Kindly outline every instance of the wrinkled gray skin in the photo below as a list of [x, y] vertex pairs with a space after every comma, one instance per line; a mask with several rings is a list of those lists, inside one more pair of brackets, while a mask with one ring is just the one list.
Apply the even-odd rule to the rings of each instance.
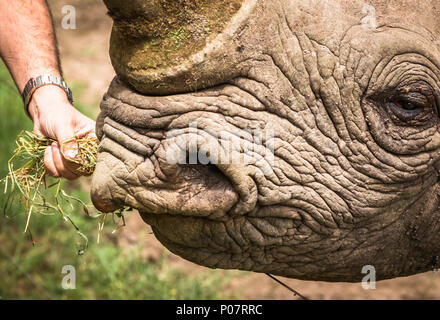
[[[113, 63], [118, 74], [104, 98], [98, 124], [98, 133], [101, 140], [98, 164], [93, 180], [92, 197], [97, 208], [108, 211], [127, 205], [138, 209], [146, 223], [151, 225], [157, 238], [171, 251], [195, 263], [213, 268], [241, 269], [309, 280], [358, 282], [365, 276], [361, 272], [363, 265], [374, 265], [378, 280], [414, 274], [434, 269], [440, 253], [439, 169], [440, 143], [438, 108], [440, 104], [440, 5], [439, 1], [369, 1], [377, 9], [377, 30], [365, 29], [361, 24], [366, 14], [363, 2], [335, 0], [323, 1], [247, 0], [222, 34], [208, 43], [201, 55], [185, 57], [181, 65], [162, 70], [122, 70], [113, 56]], [[166, 133], [173, 129], [185, 128], [197, 120], [199, 129], [214, 132], [225, 130], [239, 134], [251, 129], [274, 130], [274, 173], [262, 175], [258, 163], [227, 165], [170, 165], [166, 159]], [[196, 81], [197, 91], [187, 82], [190, 78]], [[204, 143], [218, 143], [208, 139]]]

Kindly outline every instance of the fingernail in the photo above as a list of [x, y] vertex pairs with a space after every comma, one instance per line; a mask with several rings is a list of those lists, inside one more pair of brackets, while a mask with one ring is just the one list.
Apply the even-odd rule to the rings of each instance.
[[71, 141], [63, 146], [63, 153], [66, 158], [73, 159], [78, 155], [78, 146], [76, 142], [75, 141]]

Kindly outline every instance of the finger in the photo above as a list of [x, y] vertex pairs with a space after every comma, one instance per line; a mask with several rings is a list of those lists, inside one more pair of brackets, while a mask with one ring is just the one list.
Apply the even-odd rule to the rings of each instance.
[[62, 149], [62, 154], [63, 158], [72, 161], [77, 157], [79, 150], [77, 142], [75, 138], [71, 138], [63, 140], [58, 140], [59, 143]]
[[75, 172], [76, 168], [75, 167], [76, 165], [64, 159], [57, 144], [52, 144], [51, 148], [52, 152], [53, 160], [57, 170], [61, 176], [69, 180], [73, 180], [79, 177], [79, 175]]
[[60, 178], [60, 174], [56, 168], [54, 161], [53, 160], [52, 149], [50, 146], [46, 148], [44, 156], [44, 162], [46, 169], [49, 174], [50, 175], [56, 178]]
[[75, 134], [73, 129], [68, 127], [61, 126], [57, 126], [56, 139], [58, 143], [56, 147], [61, 146], [61, 154], [62, 158], [66, 158], [68, 160], [73, 160], [77, 156], [79, 151], [77, 142], [75, 138]]
[[81, 176], [81, 175], [78, 170], [80, 167], [80, 165], [74, 162], [70, 161], [68, 157], [67, 157], [61, 152], [59, 144], [56, 142], [52, 144], [54, 148], [57, 152], [54, 159], [55, 160], [57, 165], [60, 161], [63, 165], [63, 167], [69, 171], [77, 176]]
[[40, 129], [35, 126], [34, 125], [33, 133], [39, 136], [44, 136], [41, 131]]
[[96, 136], [95, 130], [93, 129], [84, 129], [86, 130], [79, 131], [75, 136], [79, 139], [86, 137], [89, 138], [95, 138]]

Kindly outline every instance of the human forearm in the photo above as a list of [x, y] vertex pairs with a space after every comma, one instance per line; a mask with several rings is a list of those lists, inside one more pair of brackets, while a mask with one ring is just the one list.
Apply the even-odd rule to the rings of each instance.
[[[0, 0], [0, 54], [8, 66], [20, 92], [22, 92], [29, 79], [38, 77], [43, 74], [49, 74], [61, 76], [54, 32], [50, 13], [45, 0]], [[75, 140], [70, 141], [68, 148], [69, 152], [69, 158], [64, 158], [61, 149], [63, 142], [70, 139], [74, 136], [89, 135], [93, 134], [95, 123], [75, 109], [68, 99], [65, 90], [56, 85], [46, 85], [38, 88], [34, 91], [28, 107], [29, 113], [34, 123], [34, 133], [56, 139], [52, 146], [46, 148], [45, 159], [46, 170], [52, 175], [58, 177], [62, 176], [69, 179], [77, 178], [81, 173], [76, 171], [77, 166], [69, 160], [74, 158], [77, 151], [77, 145]]]
[[48, 73], [60, 76], [60, 70], [52, 22], [49, 10], [44, 0], [0, 0], [0, 54], [7, 65], [17, 85], [18, 89], [22, 92], [28, 80], [33, 77]]

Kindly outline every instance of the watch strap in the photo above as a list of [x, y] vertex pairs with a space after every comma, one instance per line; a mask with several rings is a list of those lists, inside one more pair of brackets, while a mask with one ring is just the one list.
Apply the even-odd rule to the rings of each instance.
[[69, 101], [73, 104], [74, 101], [72, 92], [65, 82], [62, 78], [54, 75], [48, 74], [44, 74], [35, 78], [31, 78], [27, 83], [23, 91], [22, 96], [23, 101], [25, 110], [28, 116], [30, 116], [29, 109], [29, 104], [35, 91], [39, 88], [43, 86], [50, 85], [55, 85], [63, 89], [66, 93]]

